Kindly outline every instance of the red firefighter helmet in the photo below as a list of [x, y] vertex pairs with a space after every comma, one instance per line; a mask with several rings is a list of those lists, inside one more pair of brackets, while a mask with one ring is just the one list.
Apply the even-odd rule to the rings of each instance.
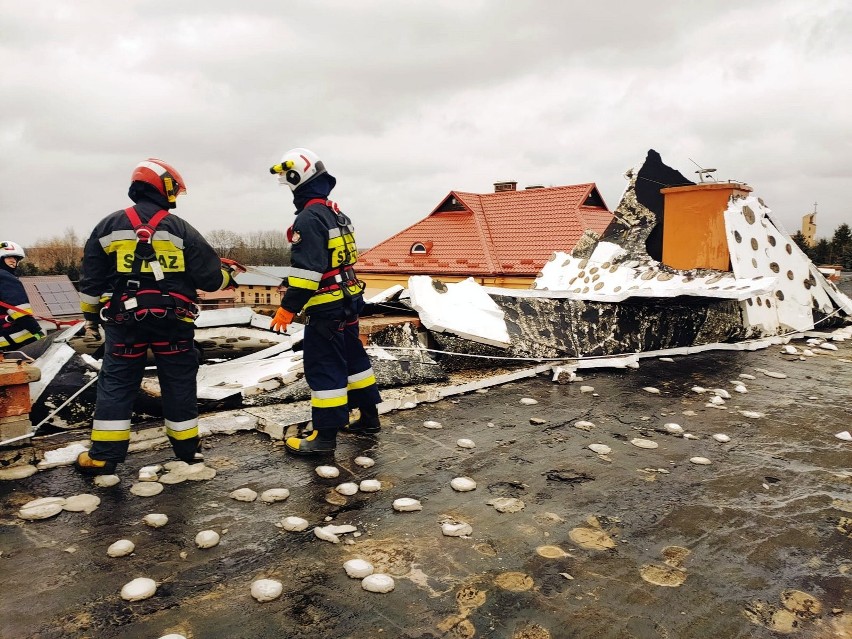
[[141, 162], [134, 168], [131, 178], [132, 182], [138, 181], [150, 184], [166, 197], [170, 204], [174, 204], [178, 195], [186, 193], [186, 187], [183, 179], [176, 169], [164, 161], [154, 158], [150, 158], [145, 161]]

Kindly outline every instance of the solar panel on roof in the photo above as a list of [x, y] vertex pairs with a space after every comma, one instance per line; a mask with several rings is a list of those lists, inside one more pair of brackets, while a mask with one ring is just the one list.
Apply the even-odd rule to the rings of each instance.
[[79, 295], [73, 285], [70, 281], [63, 282], [36, 282], [35, 287], [53, 317], [80, 313], [79, 299]]

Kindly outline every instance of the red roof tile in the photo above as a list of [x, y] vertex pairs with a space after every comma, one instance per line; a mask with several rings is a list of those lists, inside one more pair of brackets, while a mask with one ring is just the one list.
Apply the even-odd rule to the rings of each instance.
[[[358, 260], [358, 270], [365, 273], [396, 273], [460, 275], [497, 275], [510, 272], [514, 275], [536, 275], [555, 250], [571, 251], [586, 228], [602, 233], [612, 219], [612, 214], [603, 206], [582, 206], [591, 193], [602, 203], [594, 183], [483, 194], [451, 192], [429, 216], [365, 252]], [[464, 207], [464, 211], [440, 211], [451, 196]], [[431, 244], [426, 255], [409, 255], [413, 244]], [[392, 260], [401, 264], [388, 264]]]

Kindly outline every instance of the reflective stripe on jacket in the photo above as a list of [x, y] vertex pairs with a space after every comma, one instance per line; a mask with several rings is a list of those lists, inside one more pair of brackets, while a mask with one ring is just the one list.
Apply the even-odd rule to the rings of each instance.
[[[139, 289], [158, 289], [165, 294], [179, 294], [193, 301], [197, 301], [197, 290], [214, 291], [223, 289], [229, 282], [228, 274], [214, 250], [194, 227], [176, 215], [172, 214], [165, 217], [158, 225], [151, 242], [165, 279], [156, 282], [150, 264], [143, 262], [139, 273], [131, 278], [139, 280]], [[100, 309], [112, 296], [122, 282], [132, 276], [137, 236], [124, 210], [120, 210], [108, 215], [96, 225], [85, 246], [79, 291], [82, 310], [86, 319], [97, 320]], [[143, 198], [134, 206], [143, 223], [148, 222], [163, 206]]]
[[32, 309], [23, 285], [16, 275], [4, 269], [0, 269], [0, 301], [15, 308], [0, 307], [0, 350], [24, 345], [44, 337], [44, 333], [39, 324], [32, 314]]
[[[281, 304], [284, 309], [296, 313], [302, 310], [309, 312], [334, 308], [343, 304], [345, 297], [360, 295], [363, 291], [363, 284], [356, 280], [353, 268], [345, 269], [348, 278], [336, 284], [319, 286], [326, 274], [342, 267], [354, 265], [358, 259], [354, 230], [350, 219], [342, 213], [336, 214], [324, 203], [313, 203], [298, 213], [293, 226], [288, 233], [291, 243], [291, 270], [288, 276], [288, 287]], [[341, 223], [337, 224], [339, 214]]]

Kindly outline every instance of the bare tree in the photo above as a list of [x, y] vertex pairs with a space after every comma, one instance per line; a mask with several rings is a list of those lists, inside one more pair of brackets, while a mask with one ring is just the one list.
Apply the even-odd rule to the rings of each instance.
[[33, 246], [26, 249], [28, 261], [43, 274], [68, 274], [71, 279], [75, 280], [79, 278], [79, 270], [83, 252], [83, 242], [73, 228], [67, 227], [62, 235], [52, 237], [48, 239], [37, 240]]
[[245, 250], [241, 261], [248, 264], [257, 265], [285, 265], [289, 264], [290, 249], [284, 233], [280, 231], [272, 231], [267, 230], [248, 233], [245, 240]]
[[240, 235], [233, 231], [222, 229], [217, 229], [207, 234], [207, 240], [220, 257], [232, 259], [239, 259], [238, 255], [242, 245], [243, 241]]

